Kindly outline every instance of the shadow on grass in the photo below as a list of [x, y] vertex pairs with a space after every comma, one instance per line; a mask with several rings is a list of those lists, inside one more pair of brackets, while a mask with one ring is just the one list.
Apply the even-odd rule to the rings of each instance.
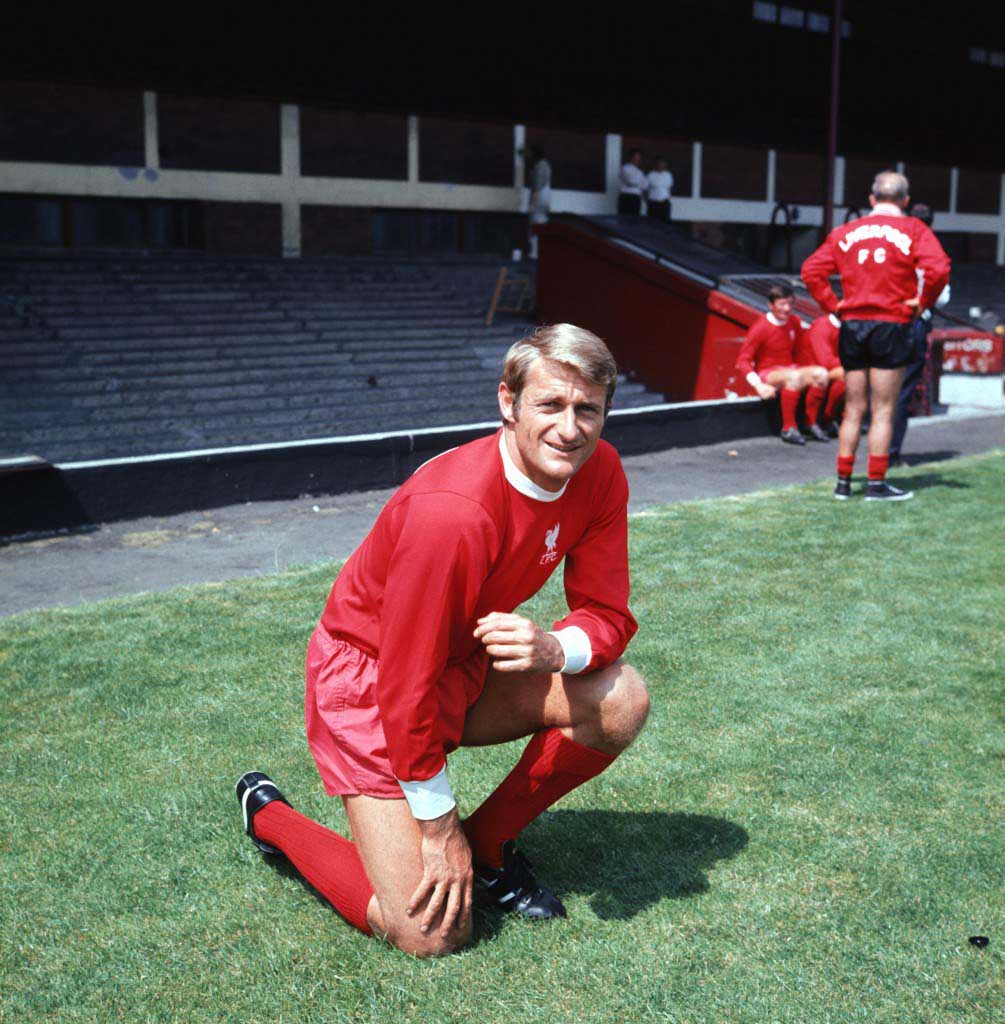
[[948, 461], [959, 456], [961, 452], [954, 450], [937, 450], [928, 452], [906, 453], [901, 456], [905, 465], [911, 467], [921, 465]]
[[730, 821], [712, 816], [682, 813], [614, 811], [559, 811], [543, 815], [521, 845], [534, 860], [538, 875], [560, 893], [588, 894], [591, 908], [601, 919], [628, 919], [660, 900], [689, 898], [709, 890], [708, 872], [719, 861], [731, 859], [745, 847], [750, 839], [746, 830]]
[[[586, 895], [593, 913], [603, 920], [626, 920], [663, 899], [683, 899], [702, 894], [710, 888], [707, 872], [720, 861], [731, 859], [746, 847], [750, 838], [745, 829], [725, 819], [699, 814], [594, 810], [545, 812], [528, 830], [519, 846], [532, 857], [538, 878], [562, 897], [569, 894]], [[476, 909], [474, 946], [498, 934], [509, 916], [482, 908]], [[299, 873], [287, 859], [267, 855], [266, 860], [279, 875], [299, 881], [307, 893], [331, 910], [331, 905]]]
[[940, 473], [926, 473], [906, 478], [903, 485], [911, 490], [918, 491], [934, 488], [955, 489], [971, 489], [971, 485], [944, 475]]

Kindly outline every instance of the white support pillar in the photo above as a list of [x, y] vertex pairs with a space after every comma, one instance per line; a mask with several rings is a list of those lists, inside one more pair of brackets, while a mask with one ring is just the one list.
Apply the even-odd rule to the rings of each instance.
[[418, 183], [419, 179], [419, 118], [413, 114], [407, 117], [407, 179], [409, 183]]
[[999, 225], [997, 236], [996, 265], [1005, 266], [1005, 172], [1000, 177], [999, 208]]
[[846, 162], [844, 156], [837, 156], [835, 159], [834, 174], [834, 187], [833, 202], [835, 206], [845, 206], [845, 192]]
[[958, 184], [959, 180], [959, 167], [952, 167], [950, 173], [950, 189], [949, 212], [953, 214], [957, 213]]
[[605, 137], [605, 190], [609, 212], [616, 212], [620, 187], [620, 171], [622, 160], [622, 135], [609, 133]]
[[526, 146], [526, 125], [516, 124], [513, 130], [514, 189], [521, 191], [525, 186], [526, 163], [522, 154]]
[[767, 182], [766, 199], [767, 203], [774, 207], [776, 200], [776, 176], [777, 154], [775, 149], [769, 149], [767, 156]]
[[692, 148], [692, 186], [691, 197], [698, 200], [701, 196], [702, 148], [702, 142], [694, 142]]
[[301, 211], [298, 190], [300, 168], [299, 106], [284, 103], [280, 109], [280, 139], [281, 173], [284, 197], [282, 203], [282, 246], [284, 258], [299, 258], [301, 254], [302, 235], [301, 230]]
[[160, 165], [157, 102], [156, 92], [144, 91], [143, 96], [144, 128], [144, 159], [145, 169], [159, 171]]

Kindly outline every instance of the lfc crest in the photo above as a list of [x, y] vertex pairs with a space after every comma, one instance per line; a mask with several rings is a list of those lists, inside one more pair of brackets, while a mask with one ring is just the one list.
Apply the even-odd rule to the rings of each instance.
[[545, 553], [541, 556], [540, 565], [546, 565], [558, 560], [557, 541], [560, 529], [560, 524], [556, 523], [552, 529], [546, 531], [545, 540]]

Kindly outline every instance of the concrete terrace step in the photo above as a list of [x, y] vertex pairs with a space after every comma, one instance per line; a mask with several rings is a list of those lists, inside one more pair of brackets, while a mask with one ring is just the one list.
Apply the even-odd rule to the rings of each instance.
[[[391, 346], [396, 342], [409, 343], [447, 344], [451, 341], [475, 341], [486, 328], [479, 326], [471, 327], [454, 322], [450, 326], [382, 324], [364, 326], [346, 325], [343, 329], [322, 331], [298, 330], [298, 324], [267, 325], [267, 330], [237, 330], [221, 326], [213, 333], [184, 329], [166, 329], [156, 334], [134, 333], [130, 337], [87, 332], [81, 338], [75, 331], [68, 337], [61, 334], [58, 339], [67, 345], [89, 353], [140, 349], [153, 354], [159, 351], [170, 352], [180, 345], [213, 347], [269, 344], [273, 343], [287, 347], [301, 341], [321, 341], [335, 345], [356, 342], [371, 342]], [[501, 341], [511, 335], [502, 335]], [[491, 336], [500, 339], [499, 333]]]
[[[418, 359], [409, 364], [362, 359], [342, 361], [320, 356], [316, 360], [256, 368], [243, 367], [230, 369], [213, 366], [197, 369], [187, 366], [175, 370], [168, 368], [156, 374], [119, 373], [114, 376], [89, 376], [86, 370], [71, 380], [35, 378], [33, 393], [13, 392], [22, 399], [89, 394], [119, 394], [135, 396], [136, 400], [148, 401], [151, 394], [179, 390], [196, 394], [206, 388], [231, 387], [237, 392], [242, 386], [251, 388], [250, 393], [312, 386], [312, 380], [337, 380], [336, 387], [349, 387], [372, 378], [379, 382], [449, 381], [457, 384], [485, 382], [497, 384], [498, 372], [484, 370], [477, 365], [448, 359], [438, 360]], [[325, 368], [332, 372], [326, 376], [321, 373]]]
[[34, 453], [54, 462], [141, 455], [198, 448], [267, 443], [280, 443], [309, 438], [342, 436], [353, 434], [417, 429], [463, 423], [498, 421], [498, 407], [476, 406], [460, 410], [433, 403], [428, 406], [401, 406], [378, 414], [365, 410], [345, 410], [318, 405], [306, 410], [288, 410], [274, 415], [266, 413], [216, 420], [183, 417], [159, 422], [141, 421], [119, 424], [116, 432], [92, 430], [86, 423], [56, 435], [44, 429], [11, 435], [0, 430], [0, 458]]
[[99, 379], [48, 380], [40, 376], [33, 378], [32, 392], [13, 390], [0, 397], [0, 416], [21, 415], [31, 410], [60, 411], [67, 399], [84, 400], [96, 407], [132, 403], [143, 404], [155, 401], [158, 395], [207, 397], [246, 396], [317, 390], [330, 393], [357, 388], [368, 388], [376, 394], [382, 390], [437, 387], [447, 381], [450, 387], [485, 386], [491, 390], [497, 376], [476, 366], [451, 366], [447, 374], [444, 369], [418, 364], [407, 374], [386, 373], [377, 365], [334, 364], [326, 360], [310, 368], [314, 373], [304, 374], [308, 366], [254, 371], [230, 371], [165, 374], [154, 377], [140, 375]]
[[[286, 312], [263, 306], [259, 308], [249, 309], [239, 306], [232, 309], [219, 310], [215, 309], [192, 311], [185, 308], [162, 310], [151, 310], [149, 306], [141, 306], [139, 311], [129, 312], [129, 323], [137, 327], [143, 327], [182, 322], [192, 324], [273, 322], [285, 320]], [[108, 311], [103, 306], [70, 314], [51, 315], [46, 318], [47, 326], [55, 328], [114, 328], [122, 325], [123, 315]]]
[[[103, 306], [69, 313], [50, 314], [45, 317], [46, 328], [115, 328], [123, 325], [123, 321], [136, 326], [182, 323], [187, 324], [224, 324], [270, 322], [288, 320], [315, 325], [336, 325], [349, 321], [375, 319], [375, 307], [366, 305], [327, 305], [321, 308], [306, 307], [294, 304], [277, 308], [274, 304], [224, 306], [193, 310], [184, 305], [176, 307], [155, 307], [145, 304], [122, 310], [109, 309]], [[420, 306], [404, 303], [381, 305], [379, 315], [382, 320], [400, 320], [409, 321], [426, 317], [436, 320], [469, 320], [480, 315], [480, 308], [470, 309], [471, 303], [435, 303]], [[0, 325], [0, 338], [6, 330], [29, 330], [22, 325], [12, 325], [9, 329]]]
[[155, 421], [138, 417], [120, 422], [104, 419], [68, 424], [55, 434], [48, 425], [27, 428], [16, 432], [0, 431], [0, 451], [34, 451], [51, 458], [49, 453], [40, 450], [44, 445], [65, 447], [67, 443], [86, 438], [93, 442], [117, 440], [127, 449], [138, 454], [160, 451], [158, 439], [166, 432], [185, 433], [196, 431], [205, 436], [230, 434], [237, 428], [244, 428], [245, 440], [252, 439], [255, 432], [271, 427], [288, 427], [285, 437], [296, 440], [304, 423], [322, 423], [334, 433], [362, 430], [376, 432], [399, 427], [438, 425], [498, 419], [498, 406], [493, 402], [481, 402], [460, 407], [450, 405], [437, 395], [417, 400], [413, 397], [386, 404], [379, 412], [350, 402], [340, 404], [315, 401], [280, 409], [246, 408], [220, 416], [201, 417], [186, 410], [167, 411]]
[[[490, 407], [496, 409], [492, 379], [462, 381], [471, 389], [459, 393], [457, 380], [431, 377], [419, 388], [403, 381], [371, 387], [362, 379], [335, 376], [328, 380], [317, 379], [304, 382], [302, 378], [286, 382], [287, 388], [266, 388], [253, 384], [230, 385], [226, 382], [180, 392], [162, 391], [151, 394], [123, 392], [75, 397], [56, 403], [50, 398], [44, 407], [18, 410], [14, 433], [33, 428], [54, 429], [54, 412], [59, 414], [56, 429], [63, 430], [85, 424], [96, 426], [129, 421], [148, 423], [164, 416], [190, 416], [210, 423], [225, 415], [246, 415], [254, 417], [261, 411], [318, 407], [331, 412], [340, 410], [358, 415], [379, 416], [391, 406], [426, 407], [431, 402], [462, 408], [468, 403], [471, 392], [483, 395]], [[5, 408], [12, 400], [0, 399], [0, 408]]]
[[131, 298], [125, 301], [114, 301], [106, 295], [103, 301], [97, 300], [84, 303], [75, 300], [33, 305], [34, 317], [43, 319], [46, 323], [67, 324], [91, 321], [101, 317], [110, 321], [149, 317], [156, 318], [193, 318], [220, 319], [230, 316], [252, 316], [264, 314], [284, 315], [285, 311], [274, 304], [248, 300], [238, 303], [216, 303], [203, 307], [194, 307], [188, 303], [169, 304], [145, 300], [139, 301]]
[[358, 359], [368, 356], [379, 360], [402, 364], [418, 359], [427, 360], [445, 352], [453, 352], [458, 359], [472, 358], [468, 335], [442, 333], [432, 338], [349, 339], [345, 340], [320, 339], [314, 334], [278, 336], [282, 343], [277, 345], [277, 336], [219, 338], [202, 340], [186, 338], [168, 339], [169, 343], [155, 347], [141, 339], [128, 346], [124, 343], [86, 346], [80, 343], [48, 342], [43, 350], [14, 346], [0, 351], [0, 359], [11, 374], [18, 370], [30, 376], [29, 370], [45, 371], [49, 379], [56, 379], [62, 370], [85, 371], [94, 375], [113, 375], [118, 368], [126, 369], [138, 365], [153, 373], [166, 364], [185, 362], [200, 366], [220, 360], [238, 360], [247, 366], [282, 363], [295, 365], [304, 357], [321, 354]]
[[231, 315], [280, 314], [295, 318], [310, 317], [317, 318], [373, 315], [376, 311], [398, 316], [432, 314], [441, 311], [458, 315], [483, 316], [489, 299], [449, 296], [411, 301], [398, 295], [382, 296], [363, 301], [359, 296], [341, 301], [330, 298], [307, 302], [287, 294], [280, 300], [264, 300], [260, 297], [234, 302], [218, 302], [196, 303], [158, 299], [130, 299], [126, 301], [95, 301], [88, 304], [71, 298], [34, 305], [32, 315], [47, 321], [99, 317], [107, 318], [160, 317], [170, 316], [213, 319]]

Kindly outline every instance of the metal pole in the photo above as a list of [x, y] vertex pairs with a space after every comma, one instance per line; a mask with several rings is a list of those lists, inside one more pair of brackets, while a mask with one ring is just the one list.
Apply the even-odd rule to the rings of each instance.
[[827, 145], [826, 188], [821, 236], [826, 237], [833, 227], [834, 213], [834, 184], [837, 143], [840, 79], [840, 56], [843, 0], [834, 0], [832, 33], [830, 104]]

